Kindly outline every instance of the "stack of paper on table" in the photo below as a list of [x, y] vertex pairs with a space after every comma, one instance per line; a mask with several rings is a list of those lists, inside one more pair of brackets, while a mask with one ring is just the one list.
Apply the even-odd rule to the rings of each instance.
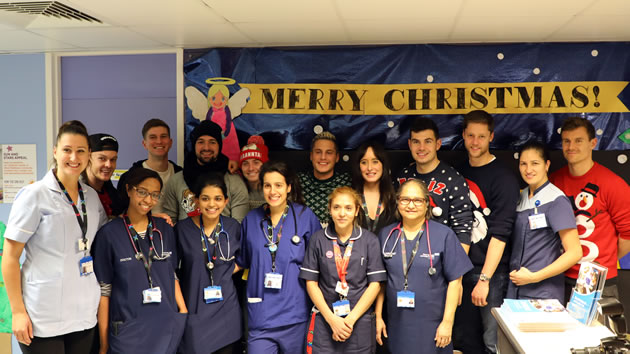
[[560, 332], [577, 327], [581, 324], [568, 313], [562, 304], [557, 299], [529, 300], [525, 300], [505, 299], [501, 307], [506, 315], [508, 320], [514, 324], [520, 331], [527, 332]]

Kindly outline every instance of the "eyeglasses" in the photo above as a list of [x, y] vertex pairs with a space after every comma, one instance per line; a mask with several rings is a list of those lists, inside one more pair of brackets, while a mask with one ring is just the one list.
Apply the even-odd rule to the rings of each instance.
[[152, 199], [156, 201], [158, 201], [160, 200], [162, 195], [161, 194], [160, 192], [149, 193], [148, 191], [144, 189], [140, 189], [134, 186], [133, 188], [136, 192], [139, 197], [144, 199], [145, 198], [150, 195]]
[[426, 199], [420, 198], [419, 198], [399, 197], [398, 200], [400, 204], [405, 206], [411, 204], [409, 203], [413, 203], [416, 206], [421, 206], [426, 204]]

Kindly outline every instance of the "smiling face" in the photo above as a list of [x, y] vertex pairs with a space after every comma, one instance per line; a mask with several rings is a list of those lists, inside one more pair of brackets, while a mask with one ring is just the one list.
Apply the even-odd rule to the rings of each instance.
[[592, 152], [597, 143], [597, 138], [589, 139], [588, 133], [586, 127], [579, 127], [575, 129], [561, 132], [563, 154], [565, 158], [570, 165], [574, 164], [576, 165], [584, 162], [588, 162], [592, 161]]
[[362, 177], [366, 183], [378, 183], [383, 175], [383, 165], [381, 161], [376, 157], [372, 148], [368, 147], [365, 153], [359, 162], [359, 166], [361, 173]]
[[310, 153], [310, 159], [312, 163], [314, 171], [314, 176], [318, 179], [322, 180], [330, 178], [334, 173], [334, 167], [340, 158], [334, 142], [327, 139], [318, 139], [313, 145], [313, 147]]
[[118, 154], [116, 151], [100, 151], [96, 152], [92, 152], [90, 156], [90, 161], [89, 165], [87, 169], [88, 176], [91, 176], [99, 180], [104, 182], [109, 181], [115, 170]]
[[223, 191], [219, 187], [215, 186], [207, 186], [202, 189], [199, 197], [195, 199], [195, 203], [200, 210], [205, 219], [213, 220], [218, 219], [228, 202], [228, 199], [223, 195]]
[[196, 140], [195, 145], [195, 153], [199, 164], [202, 165], [206, 164], [217, 159], [219, 152], [219, 144], [217, 140], [213, 137], [208, 135], [203, 135]]
[[227, 99], [219, 90], [215, 95], [210, 98], [210, 103], [212, 107], [216, 109], [220, 109], [224, 108], [227, 104]]
[[330, 203], [330, 214], [338, 234], [345, 233], [340, 230], [348, 231], [346, 230], [352, 229], [355, 219], [359, 212], [358, 206], [352, 196], [346, 193], [340, 193], [333, 198]]
[[255, 159], [248, 159], [242, 162], [241, 169], [243, 175], [248, 182], [252, 185], [259, 183], [259, 176], [260, 170], [263, 164], [262, 161]]
[[421, 166], [431, 167], [438, 164], [437, 153], [441, 145], [441, 139], [437, 138], [432, 130], [428, 129], [417, 132], [411, 132], [410, 137], [408, 141], [408, 145], [413, 158], [420, 168]]
[[416, 222], [418, 221], [423, 222], [427, 214], [427, 200], [428, 198], [417, 183], [405, 183], [401, 188], [400, 195], [398, 199], [398, 211], [401, 216], [403, 224], [410, 222]]
[[57, 164], [57, 176], [61, 179], [66, 177], [77, 178], [87, 167], [89, 159], [89, 146], [87, 138], [85, 136], [77, 134], [65, 133], [58, 139], [57, 144], [53, 149], [53, 155]]
[[145, 215], [157, 204], [159, 200], [153, 197], [159, 195], [161, 192], [161, 182], [154, 178], [147, 178], [134, 187], [128, 186], [127, 190], [127, 194], [129, 198], [129, 210], [133, 210], [137, 215]]
[[149, 129], [146, 133], [142, 143], [143, 147], [148, 151], [149, 155], [154, 157], [161, 158], [167, 156], [170, 149], [172, 145], [172, 140], [169, 135], [168, 129], [166, 127], [158, 126]]
[[550, 166], [550, 161], [545, 161], [542, 155], [536, 149], [528, 149], [521, 152], [519, 159], [519, 170], [522, 178], [530, 186], [530, 192], [533, 192], [548, 180], [547, 174]]
[[291, 191], [291, 185], [287, 185], [286, 181], [283, 175], [277, 172], [267, 172], [263, 177], [263, 194], [265, 199], [269, 206], [273, 208], [280, 207], [284, 208], [287, 202], [288, 195]]
[[494, 133], [489, 130], [487, 125], [482, 123], [469, 123], [463, 133], [464, 144], [470, 159], [478, 159], [489, 155], [489, 144], [493, 141]]

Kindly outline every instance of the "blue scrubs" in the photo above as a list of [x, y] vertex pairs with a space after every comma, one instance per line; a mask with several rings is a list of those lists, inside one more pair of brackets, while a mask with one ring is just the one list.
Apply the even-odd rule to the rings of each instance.
[[[162, 218], [153, 218], [154, 227], [162, 233], [164, 253], [171, 255], [165, 260], [153, 260], [150, 271], [154, 287], [159, 287], [161, 291], [161, 303], [143, 304], [142, 292], [150, 287], [143, 262], [136, 259], [134, 249], [128, 235], [123, 219], [118, 217], [101, 228], [96, 236], [92, 251], [94, 259], [94, 270], [99, 283], [111, 284], [111, 294], [109, 306], [109, 353], [176, 353], [184, 328], [187, 315], [178, 313], [174, 292], [175, 271], [177, 260], [174, 231]], [[148, 235], [144, 239], [137, 237], [146, 257], [151, 244]], [[159, 254], [161, 251], [160, 232], [154, 231], [154, 243]]]
[[[214, 286], [221, 286], [223, 300], [207, 304], [204, 299], [204, 289], [211, 285], [210, 276], [206, 266], [208, 259], [202, 250], [201, 231], [191, 217], [179, 222], [176, 226], [178, 256], [181, 263], [178, 273], [181, 288], [189, 312], [181, 348], [182, 353], [192, 354], [201, 353], [205, 354], [214, 352], [238, 340], [242, 334], [241, 312], [232, 276], [236, 261], [232, 258], [238, 254], [240, 247], [240, 224], [233, 218], [221, 216], [220, 222], [224, 231], [220, 233], [216, 247], [213, 274]], [[208, 252], [211, 257], [215, 246], [208, 244]], [[205, 235], [210, 238], [214, 235]]]
[[[510, 271], [525, 267], [533, 272], [539, 271], [554, 262], [563, 252], [562, 242], [558, 234], [560, 230], [576, 228], [576, 223], [571, 203], [561, 190], [549, 182], [547, 182], [535, 191], [533, 197], [529, 199], [529, 186], [522, 191], [517, 209], [517, 215], [514, 227], [512, 250], [510, 261]], [[507, 298], [518, 299], [557, 299], [562, 302], [564, 301], [564, 274], [560, 274], [537, 283], [528, 284], [519, 287], [510, 281], [508, 287]], [[531, 230], [529, 222], [529, 217], [537, 213], [545, 215], [546, 227]]]
[[[308, 250], [301, 269], [300, 278], [307, 280], [317, 281], [328, 306], [332, 311], [334, 302], [340, 300], [340, 296], [335, 290], [339, 277], [336, 266], [332, 242], [338, 242], [342, 256], [350, 241], [354, 241], [347, 271], [346, 279], [349, 289], [347, 298], [350, 303], [350, 308], [353, 309], [371, 282], [385, 282], [387, 277], [380, 253], [380, 245], [377, 237], [372, 232], [359, 227], [355, 227], [349, 239], [344, 243], [339, 243], [338, 238], [333, 226], [329, 225], [326, 230], [321, 230], [315, 233], [309, 243]], [[332, 329], [319, 313], [315, 320], [313, 343], [313, 353], [370, 353], [375, 351], [375, 319], [373, 304], [355, 324], [350, 338], [344, 342], [337, 342], [332, 339]]]
[[[396, 242], [395, 253], [391, 258], [384, 258], [385, 267], [387, 271], [386, 300], [388, 318], [386, 319], [389, 348], [391, 353], [453, 353], [452, 343], [444, 348], [436, 348], [434, 340], [437, 328], [443, 319], [448, 283], [457, 279], [473, 268], [472, 264], [469, 259], [454, 232], [448, 227], [429, 219], [429, 235], [433, 257], [433, 266], [437, 272], [432, 276], [427, 273], [430, 267], [429, 252], [427, 242], [427, 230], [422, 234], [417, 253], [408, 275], [408, 290], [415, 292], [415, 308], [397, 308], [397, 292], [404, 289], [404, 278], [402, 266], [402, 254], [400, 242], [396, 243], [398, 231], [393, 231], [390, 238], [386, 240], [389, 233], [398, 224], [393, 224], [383, 229], [379, 234], [382, 249], [390, 253]], [[415, 242], [406, 240], [407, 258], [411, 255]]]
[[[248, 315], [248, 325], [250, 330], [248, 342], [250, 354], [254, 354], [262, 351], [252, 347], [252, 343], [260, 343], [256, 337], [270, 337], [272, 341], [278, 343], [285, 340], [294, 340], [289, 336], [268, 336], [265, 331], [292, 325], [300, 326], [302, 337], [299, 342], [303, 347], [306, 334], [305, 329], [305, 323], [308, 319], [311, 307], [305, 288], [305, 283], [298, 277], [308, 242], [312, 234], [321, 229], [319, 221], [313, 212], [309, 208], [293, 202], [283, 223], [279, 222], [273, 230], [275, 241], [280, 224], [283, 224], [281, 241], [278, 246], [276, 261], [276, 272], [282, 274], [282, 288], [279, 290], [264, 288], [265, 274], [272, 272], [272, 266], [271, 255], [267, 246], [268, 241], [265, 235], [267, 231], [267, 224], [265, 212], [263, 207], [257, 208], [248, 213], [242, 223], [242, 234], [241, 251], [237, 258], [237, 264], [244, 268], [250, 268], [247, 283]], [[304, 352], [302, 347], [295, 347], [283, 352], [292, 353]], [[292, 241], [294, 235], [298, 236], [300, 242], [296, 244]], [[277, 345], [282, 347], [281, 343]]]

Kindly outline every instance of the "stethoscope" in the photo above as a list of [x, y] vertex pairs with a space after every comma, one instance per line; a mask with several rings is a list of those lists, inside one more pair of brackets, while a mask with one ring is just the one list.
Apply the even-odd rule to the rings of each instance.
[[[292, 203], [288, 202], [289, 207], [294, 219], [294, 232], [295, 232], [294, 236], [292, 236], [291, 240], [294, 245], [296, 245], [300, 244], [301, 240], [301, 239], [298, 235], [296, 214]], [[267, 235], [267, 229], [265, 226], [264, 222], [268, 220], [269, 224], [270, 223], [272, 222], [266, 218], [262, 218], [260, 222], [260, 226], [264, 235]], [[275, 248], [274, 247], [274, 251], [277, 250], [277, 245], [274, 244]], [[269, 245], [269, 248], [273, 246]], [[270, 252], [272, 249], [270, 248]]]
[[[386, 238], [382, 248], [382, 254], [385, 259], [390, 259], [396, 254], [395, 250], [398, 243], [403, 232], [401, 225], [403, 224], [399, 223], [391, 230]], [[426, 236], [429, 255], [430, 266], [428, 269], [428, 274], [432, 276], [432, 275], [436, 274], [436, 269], [433, 265], [433, 254], [431, 250], [430, 237], [428, 222], [426, 222]], [[397, 231], [398, 233], [393, 246], [389, 252], [385, 251], [387, 243], [390, 239], [394, 231]]]
[[[204, 244], [204, 253], [207, 252], [208, 244], [212, 246], [216, 244], [219, 246], [214, 249], [218, 248], [220, 254], [219, 259], [225, 262], [231, 261], [236, 258], [234, 256], [228, 257], [226, 257], [222, 250], [220, 239], [222, 234], [223, 234], [227, 244], [227, 252], [228, 256], [230, 255], [231, 251], [231, 246], [229, 240], [229, 234], [225, 231], [223, 222], [221, 215], [219, 220], [218, 225], [220, 225], [220, 230], [216, 233], [216, 237], [208, 237], [205, 235], [203, 223], [203, 218], [201, 215], [199, 220], [202, 237]], [[207, 266], [211, 271], [214, 267], [214, 264], [210, 258], [210, 256], [208, 253], [208, 261]]]
[[[151, 227], [147, 229], [150, 242], [151, 246], [150, 253], [150, 257], [155, 260], [160, 261], [167, 259], [171, 254], [164, 254], [163, 240], [163, 236], [160, 230], [155, 227], [152, 216], [149, 214], [148, 216]], [[131, 228], [127, 220], [126, 213], [123, 218], [124, 223], [130, 240], [134, 249], [136, 259], [141, 260], [144, 256], [141, 250], [136, 245], [137, 239], [137, 231], [135, 232], [136, 236], [132, 236], [131, 232]], [[154, 233], [160, 234], [159, 235], [161, 247], [161, 252], [159, 256], [156, 247], [154, 243]]]

